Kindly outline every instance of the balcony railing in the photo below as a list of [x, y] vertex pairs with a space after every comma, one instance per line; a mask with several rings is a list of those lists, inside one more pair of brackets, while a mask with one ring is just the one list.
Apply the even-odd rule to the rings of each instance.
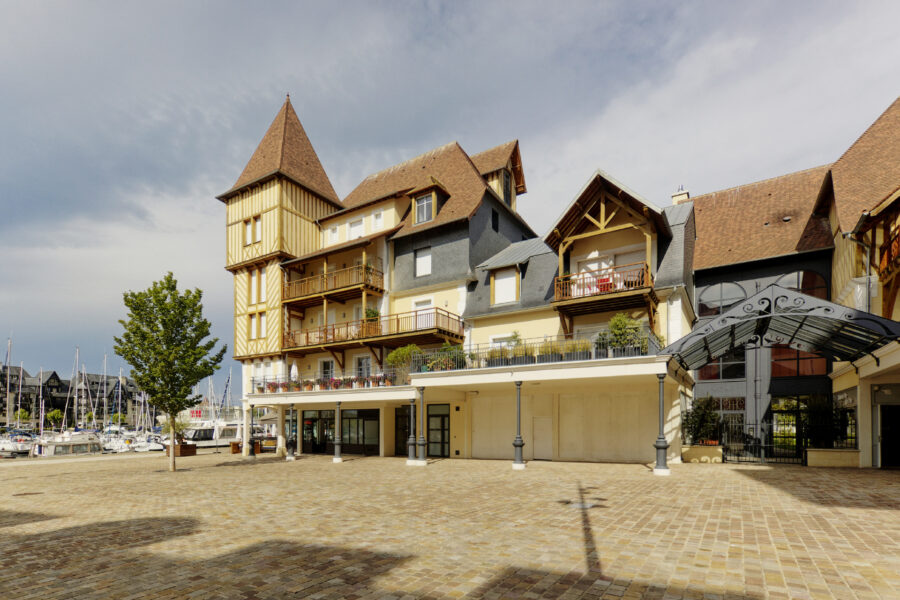
[[562, 336], [519, 340], [501, 345], [493, 344], [478, 344], [467, 350], [461, 347], [427, 350], [413, 355], [411, 372], [449, 371], [537, 364], [543, 364], [628, 357], [653, 356], [663, 348], [659, 338], [646, 325], [613, 332], [605, 328], [587, 333], [580, 333], [568, 338]]
[[652, 286], [652, 279], [648, 265], [644, 263], [634, 263], [610, 268], [562, 276], [555, 278], [554, 301], [560, 301], [597, 296]]
[[321, 326], [316, 328], [284, 332], [284, 348], [290, 348], [320, 345], [401, 334], [411, 334], [434, 329], [438, 329], [463, 338], [463, 321], [459, 316], [439, 308], [429, 308], [410, 312], [386, 315], [364, 319]]
[[347, 287], [366, 284], [379, 289], [384, 289], [384, 276], [382, 271], [370, 265], [357, 265], [351, 267], [292, 281], [284, 284], [283, 299], [288, 300], [331, 291]]
[[387, 368], [380, 371], [361, 372], [354, 374], [342, 376], [338, 376], [332, 373], [318, 373], [315, 378], [300, 379], [293, 379], [286, 377], [273, 377], [251, 378], [251, 393], [266, 394], [315, 392], [386, 387], [398, 385], [407, 385], [409, 369], [397, 369]]

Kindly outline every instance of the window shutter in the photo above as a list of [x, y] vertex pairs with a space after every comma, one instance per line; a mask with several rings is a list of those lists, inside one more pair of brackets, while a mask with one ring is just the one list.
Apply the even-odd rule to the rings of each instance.
[[515, 268], [497, 270], [494, 277], [494, 299], [495, 304], [514, 302], [517, 300], [516, 293], [516, 284], [517, 272]]
[[419, 249], [415, 253], [415, 275], [418, 276], [431, 275], [431, 247]]

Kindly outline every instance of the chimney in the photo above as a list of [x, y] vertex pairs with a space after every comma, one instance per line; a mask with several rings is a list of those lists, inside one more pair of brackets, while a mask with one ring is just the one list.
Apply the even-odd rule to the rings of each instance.
[[690, 195], [689, 191], [685, 190], [683, 185], [678, 187], [680, 188], [671, 196], [672, 198], [673, 205], [677, 205], [686, 202], [690, 200]]

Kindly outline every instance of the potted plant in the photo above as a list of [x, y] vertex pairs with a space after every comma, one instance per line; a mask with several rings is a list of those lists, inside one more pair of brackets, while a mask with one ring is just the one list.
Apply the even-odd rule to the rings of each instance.
[[541, 343], [538, 349], [537, 360], [538, 363], [542, 363], [561, 362], [563, 358], [560, 345], [557, 341], [548, 340]]
[[287, 381], [283, 381], [279, 383], [279, 391], [284, 392], [288, 391], [288, 387], [289, 385]]
[[563, 359], [567, 361], [584, 360], [589, 360], [591, 357], [591, 344], [590, 340], [584, 339], [577, 339], [573, 340], [569, 340], [564, 343]]
[[340, 388], [342, 384], [342, 380], [339, 378], [331, 378], [330, 381], [331, 389], [336, 390], [340, 389]]
[[509, 364], [509, 360], [506, 347], [490, 348], [487, 353], [486, 366], [489, 367], [505, 366]]
[[422, 353], [421, 349], [416, 344], [411, 344], [397, 348], [388, 354], [385, 360], [387, 364], [395, 369], [398, 374], [409, 382], [409, 373], [414, 357], [419, 357]]
[[265, 392], [265, 388], [264, 383], [260, 382], [256, 382], [256, 393], [261, 394]]
[[315, 382], [312, 380], [306, 379], [303, 383], [303, 387], [304, 391], [312, 391]]
[[535, 361], [534, 348], [522, 342], [520, 342], [510, 349], [510, 364], [514, 365], [533, 364]]
[[385, 373], [383, 377], [383, 385], [386, 386], [392, 386], [394, 383], [395, 379], [395, 375], [391, 373]]
[[365, 312], [364, 327], [364, 332], [363, 337], [372, 337], [381, 335], [380, 318], [380, 310], [373, 308], [366, 308]]
[[278, 390], [278, 386], [277, 382], [268, 382], [266, 385], [266, 389], [268, 393], [274, 393]]
[[613, 357], [628, 356], [634, 356], [642, 353], [641, 336], [641, 325], [640, 321], [628, 317], [623, 313], [618, 313], [610, 319], [609, 326], [609, 344]]
[[715, 446], [719, 444], [720, 421], [718, 413], [716, 399], [708, 398], [694, 400], [691, 408], [685, 412], [683, 419], [683, 425], [686, 439], [693, 445]]

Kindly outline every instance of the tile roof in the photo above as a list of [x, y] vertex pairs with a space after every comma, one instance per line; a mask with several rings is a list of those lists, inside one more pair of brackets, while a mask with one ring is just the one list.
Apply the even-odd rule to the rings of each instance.
[[339, 206], [340, 201], [328, 177], [291, 104], [288, 96], [242, 173], [232, 188], [218, 198], [225, 199], [244, 187], [278, 173], [283, 175]]
[[399, 230], [399, 227], [383, 230], [335, 245], [327, 246], [300, 256], [282, 261], [281, 265], [284, 266], [301, 263], [316, 258], [368, 245], [374, 240], [380, 237], [385, 236], [390, 237], [390, 235]]
[[832, 167], [832, 178], [837, 212], [841, 228], [846, 233], [855, 229], [863, 213], [874, 209], [885, 200], [895, 195], [900, 189], [900, 96], [891, 105], [855, 142]]
[[521, 157], [519, 153], [518, 140], [513, 140], [471, 156], [471, 160], [482, 175], [486, 175], [505, 167], [511, 160], [513, 174], [515, 181], [517, 194], [522, 194], [526, 192], [524, 173], [521, 162]]
[[414, 158], [369, 176], [358, 185], [344, 200], [344, 205], [349, 208], [366, 204], [372, 200], [389, 196], [399, 191], [423, 188], [438, 183], [451, 195], [433, 220], [419, 225], [412, 225], [412, 214], [407, 214], [395, 238], [431, 229], [444, 224], [469, 218], [475, 213], [486, 193], [493, 193], [469, 157], [457, 142], [452, 142]]
[[830, 165], [826, 165], [695, 197], [693, 201], [697, 236], [693, 262], [694, 271], [830, 247], [833, 242], [827, 218], [813, 216], [813, 208]]

